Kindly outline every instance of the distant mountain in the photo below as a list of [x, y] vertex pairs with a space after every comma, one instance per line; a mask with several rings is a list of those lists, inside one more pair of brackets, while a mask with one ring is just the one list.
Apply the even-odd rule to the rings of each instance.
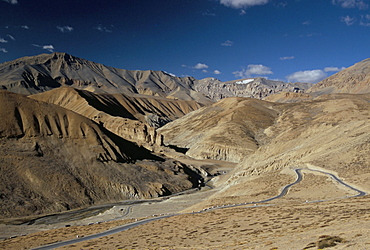
[[201, 80], [197, 80], [191, 77], [177, 77], [162, 71], [151, 71], [127, 70], [114, 68], [69, 55], [65, 53], [53, 53], [51, 54], [42, 54], [37, 56], [20, 58], [13, 61], [0, 64], [0, 88], [14, 92], [24, 94], [34, 94], [65, 86], [86, 90], [96, 93], [105, 93], [114, 94], [118, 93], [131, 94], [138, 94], [163, 97], [173, 99], [190, 100], [194, 100], [200, 103], [207, 104], [229, 97], [249, 97], [261, 99], [272, 94], [283, 91], [300, 93], [312, 86], [310, 84], [294, 83], [288, 83], [260, 78], [242, 79], [233, 81], [225, 82], [220, 81], [214, 78], [206, 78]]
[[256, 78], [242, 79], [226, 82], [222, 82], [215, 78], [206, 78], [196, 82], [195, 86], [195, 90], [205, 95], [211, 99], [217, 101], [229, 97], [249, 97], [258, 99], [262, 99], [273, 94], [283, 92], [288, 92], [303, 93], [313, 85], [309, 83], [288, 83], [280, 81], [269, 80], [264, 78]]
[[194, 90], [194, 83], [195, 79], [191, 77], [180, 78], [161, 71], [134, 71], [114, 68], [69, 55], [65, 53], [53, 53], [51, 54], [43, 54], [31, 57], [25, 57], [12, 61], [0, 64], [0, 88], [14, 92], [24, 94], [35, 94], [63, 86], [70, 86], [79, 89], [83, 89], [98, 93], [132, 93], [165, 97], [167, 98], [187, 100], [195, 100], [202, 103], [210, 103], [210, 100]]
[[333, 75], [312, 86], [307, 92], [316, 96], [325, 94], [336, 93], [342, 93], [359, 94], [370, 93], [370, 58], [364, 60]]
[[131, 199], [155, 197], [181, 191], [197, 186], [201, 177], [193, 170], [187, 166], [176, 161], [154, 155], [147, 150], [119, 137], [105, 129], [100, 125], [81, 115], [53, 104], [37, 101], [28, 97], [0, 89], [0, 218], [50, 213], [88, 206], [94, 204]]

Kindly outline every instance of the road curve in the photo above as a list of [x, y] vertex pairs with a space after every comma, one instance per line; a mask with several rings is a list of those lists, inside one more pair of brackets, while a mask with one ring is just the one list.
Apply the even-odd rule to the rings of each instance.
[[[351, 186], [343, 181], [333, 174], [319, 170], [317, 170], [306, 168], [303, 169], [299, 168], [294, 169], [297, 176], [296, 180], [294, 182], [287, 185], [282, 188], [279, 194], [273, 197], [264, 200], [253, 202], [244, 203], [214, 207], [197, 212], [194, 212], [194, 214], [198, 213], [202, 213], [213, 210], [225, 208], [243, 206], [247, 205], [265, 203], [282, 197], [286, 195], [292, 186], [301, 182], [303, 178], [301, 170], [308, 170], [318, 172], [325, 174], [329, 176], [340, 184], [348, 188], [358, 192], [358, 194], [353, 196], [348, 196], [344, 198], [357, 197], [367, 195], [367, 193], [356, 188]], [[47, 250], [65, 246], [89, 240], [95, 239], [113, 234], [120, 232], [125, 231], [134, 227], [142, 225], [153, 221], [175, 216], [181, 215], [186, 213], [180, 213], [176, 214], [173, 214], [154, 217], [138, 221], [131, 223], [99, 233], [83, 237], [61, 242], [51, 244], [39, 247], [33, 250]], [[130, 208], [126, 211], [129, 213]]]

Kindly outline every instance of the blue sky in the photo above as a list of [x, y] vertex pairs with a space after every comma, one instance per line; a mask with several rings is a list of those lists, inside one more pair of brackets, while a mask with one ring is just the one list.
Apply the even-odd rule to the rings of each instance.
[[243, 78], [262, 76], [270, 79], [287, 81], [316, 82], [362, 60], [370, 57], [370, 0], [130, 0], [65, 0], [61, 1], [39, 0], [0, 0], [0, 63], [16, 59], [20, 57], [55, 52], [65, 52], [75, 56], [114, 67], [133, 70], [162, 70], [180, 76], [192, 76], [198, 79], [213, 77], [226, 81]]

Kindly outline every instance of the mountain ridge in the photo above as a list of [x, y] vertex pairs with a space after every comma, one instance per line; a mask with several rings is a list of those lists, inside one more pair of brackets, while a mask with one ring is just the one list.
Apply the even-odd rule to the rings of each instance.
[[270, 80], [264, 78], [240, 79], [232, 81], [224, 82], [214, 78], [206, 78], [199, 80], [192, 77], [178, 77], [163, 71], [158, 71], [148, 70], [144, 71], [119, 69], [72, 56], [66, 53], [55, 52], [51, 54], [43, 54], [31, 57], [24, 57], [8, 62], [0, 64], [0, 88], [6, 89], [13, 92], [25, 94], [34, 94], [46, 91], [63, 86], [68, 86], [97, 93], [111, 93], [140, 94], [152, 96], [158, 96], [171, 99], [194, 100], [200, 103], [207, 105], [226, 97], [251, 97], [261, 99], [269, 95], [283, 91], [299, 92], [303, 92], [311, 86], [311, 84], [297, 83], [288, 83]]
[[307, 93], [316, 96], [325, 94], [340, 93], [359, 94], [370, 93], [370, 57], [349, 67], [340, 71], [337, 73], [317, 83], [307, 90]]

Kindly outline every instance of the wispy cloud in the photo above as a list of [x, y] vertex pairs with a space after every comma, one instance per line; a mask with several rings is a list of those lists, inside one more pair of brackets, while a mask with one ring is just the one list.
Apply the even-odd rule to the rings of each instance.
[[308, 34], [300, 35], [300, 37], [312, 37], [321, 36], [321, 34], [319, 33], [306, 33]]
[[317, 69], [316, 70], [312, 70], [300, 71], [294, 73], [286, 77], [289, 82], [297, 82], [312, 83], [316, 83], [324, 79], [327, 75], [323, 70]]
[[54, 52], [55, 49], [53, 45], [43, 45], [31, 44], [36, 47], [41, 48], [50, 52]]
[[0, 43], [8, 43], [8, 41], [3, 38], [0, 38]]
[[244, 69], [240, 71], [237, 71], [233, 72], [234, 76], [238, 78], [243, 78], [250, 77], [253, 75], [260, 75], [260, 76], [264, 75], [268, 75], [273, 74], [273, 73], [270, 68], [261, 64], [252, 64], [247, 66], [247, 69]]
[[295, 58], [294, 56], [288, 56], [284, 57], [280, 57], [280, 60], [291, 60]]
[[24, 29], [29, 29], [29, 27], [30, 26], [24, 25], [20, 27]]
[[204, 16], [215, 16], [217, 15], [213, 12], [209, 10], [207, 10], [201, 14]]
[[228, 7], [237, 8], [237, 9], [242, 8], [250, 7], [258, 5], [263, 5], [268, 3], [270, 1], [268, 0], [220, 0], [220, 3]]
[[2, 0], [8, 3], [13, 4], [13, 5], [18, 4], [18, 1], [16, 0]]
[[370, 27], [370, 15], [368, 14], [366, 15], [362, 15], [361, 18], [360, 25]]
[[304, 25], [310, 25], [311, 23], [312, 22], [308, 20], [302, 23]]
[[57, 26], [56, 28], [63, 33], [65, 33], [70, 32], [74, 30], [74, 28], [70, 26]]
[[218, 70], [214, 70], [213, 73], [217, 75], [221, 74], [222, 73]]
[[8, 51], [4, 48], [0, 48], [0, 52], [7, 53]]
[[366, 9], [368, 8], [368, 4], [367, 4], [362, 0], [332, 0], [332, 4], [341, 6], [343, 8], [351, 8]]
[[15, 41], [15, 38], [11, 35], [8, 34], [7, 36], [12, 40]]
[[325, 67], [324, 70], [326, 72], [338, 72], [346, 68], [344, 67], [341, 68], [337, 67]]
[[347, 15], [348, 16], [342, 17], [341, 16], [341, 21], [345, 23], [347, 26], [351, 26], [352, 25], [356, 22], [356, 18], [355, 17], [351, 17]]
[[98, 31], [110, 33], [113, 31], [111, 30], [109, 30], [109, 29], [105, 27], [100, 24], [94, 28], [98, 30]]
[[205, 64], [201, 63], [198, 63], [194, 66], [192, 67], [195, 69], [205, 69], [209, 68], [209, 66]]
[[220, 45], [225, 46], [231, 46], [235, 43], [229, 40], [227, 40]]

